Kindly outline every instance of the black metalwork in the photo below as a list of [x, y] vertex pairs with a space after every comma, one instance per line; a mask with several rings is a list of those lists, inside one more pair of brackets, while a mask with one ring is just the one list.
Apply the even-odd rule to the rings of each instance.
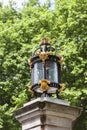
[[35, 93], [46, 96], [46, 95], [49, 96], [55, 93], [59, 99], [59, 94], [58, 94], [60, 91], [62, 85], [60, 85], [61, 79], [61, 58], [53, 54], [53, 53], [55, 50], [47, 40], [48, 39], [44, 38], [41, 43], [39, 48], [37, 48], [33, 54], [33, 55], [29, 62], [31, 68], [32, 82], [31, 90]]

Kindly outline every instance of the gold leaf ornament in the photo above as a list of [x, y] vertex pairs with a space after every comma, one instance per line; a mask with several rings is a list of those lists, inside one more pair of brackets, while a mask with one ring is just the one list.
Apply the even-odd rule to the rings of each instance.
[[50, 81], [46, 80], [47, 79], [44, 79], [40, 80], [39, 84], [40, 82], [40, 89], [43, 91], [47, 91], [49, 88]]
[[32, 95], [32, 98], [34, 96], [34, 92], [30, 87], [28, 90]]
[[61, 56], [59, 56], [59, 59], [58, 61], [61, 65], [62, 63], [64, 60], [65, 59]]
[[41, 52], [36, 54], [40, 56], [39, 57], [44, 63], [47, 58], [48, 60], [48, 56], [52, 53], [50, 52]]
[[57, 91], [62, 92], [64, 90], [65, 86], [65, 84], [60, 84], [60, 89]]

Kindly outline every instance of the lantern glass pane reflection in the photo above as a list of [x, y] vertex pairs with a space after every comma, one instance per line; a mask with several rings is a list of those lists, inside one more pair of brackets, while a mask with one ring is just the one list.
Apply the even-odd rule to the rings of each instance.
[[46, 61], [46, 79], [50, 81], [50, 82], [54, 82], [58, 83], [58, 74], [57, 63], [52, 61]]
[[32, 83], [34, 84], [38, 84], [40, 80], [45, 79], [50, 80], [48, 81], [58, 83], [58, 67], [56, 62], [52, 61], [46, 61], [45, 66], [44, 66], [42, 62], [39, 62], [35, 63], [33, 68], [32, 69]]
[[37, 84], [42, 78], [43, 80], [43, 67], [42, 62], [38, 62], [34, 64], [34, 68], [31, 70], [33, 71], [32, 74], [33, 78], [32, 76], [33, 82], [33, 84]]

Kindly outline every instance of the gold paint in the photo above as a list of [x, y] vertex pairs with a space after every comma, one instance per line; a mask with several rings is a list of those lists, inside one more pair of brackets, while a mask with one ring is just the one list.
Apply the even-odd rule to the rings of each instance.
[[50, 84], [50, 81], [46, 80], [47, 79], [44, 79], [40, 80], [39, 84], [40, 82], [40, 89], [43, 91], [47, 91], [49, 88], [48, 84]]
[[60, 84], [60, 88], [61, 87], [58, 91], [60, 92], [64, 90], [65, 86], [65, 84]]
[[58, 61], [61, 65], [64, 60], [62, 56], [60, 56]]
[[39, 55], [39, 58], [44, 62], [47, 58], [48, 60], [48, 53], [44, 52], [41, 52]]
[[28, 90], [32, 95], [32, 98], [34, 96], [34, 92], [30, 87]]
[[40, 56], [39, 57], [44, 63], [47, 58], [48, 60], [48, 55], [52, 54], [50, 53], [52, 52], [40, 52], [42, 53], [38, 53], [36, 54]]
[[28, 58], [28, 63], [30, 66], [30, 71], [31, 69], [32, 63], [30, 58], [29, 60]]
[[49, 43], [50, 43], [50, 40], [47, 38], [42, 38], [41, 41], [42, 44]]

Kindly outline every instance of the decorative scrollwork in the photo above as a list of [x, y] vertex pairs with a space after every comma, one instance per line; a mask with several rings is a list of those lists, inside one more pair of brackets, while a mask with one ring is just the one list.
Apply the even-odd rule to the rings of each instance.
[[34, 96], [34, 92], [31, 88], [31, 87], [27, 90], [32, 94], [32, 98]]
[[52, 53], [50, 52], [41, 52], [36, 54], [40, 56], [39, 57], [44, 63], [47, 58], [48, 60], [48, 56]]
[[47, 91], [49, 88], [50, 81], [46, 80], [47, 79], [42, 79], [42, 81], [41, 79], [39, 83], [40, 85], [40, 89], [43, 91]]
[[59, 56], [59, 59], [58, 61], [61, 65], [64, 60], [62, 56]]
[[45, 38], [45, 37], [41, 39], [41, 43], [43, 44], [43, 43], [47, 44], [45, 43], [50, 43], [50, 39], [49, 38]]
[[58, 84], [60, 85], [60, 89], [58, 89], [58, 91], [59, 93], [63, 91], [65, 87], [65, 84]]

